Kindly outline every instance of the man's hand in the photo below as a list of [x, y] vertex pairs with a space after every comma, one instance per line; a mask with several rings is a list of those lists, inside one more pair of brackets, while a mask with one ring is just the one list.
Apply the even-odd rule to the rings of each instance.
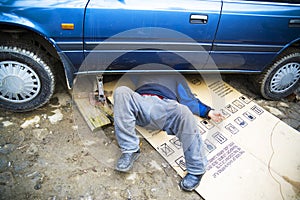
[[217, 122], [221, 122], [224, 118], [224, 116], [219, 112], [214, 110], [210, 110], [208, 114], [208, 118], [209, 116], [213, 121]]

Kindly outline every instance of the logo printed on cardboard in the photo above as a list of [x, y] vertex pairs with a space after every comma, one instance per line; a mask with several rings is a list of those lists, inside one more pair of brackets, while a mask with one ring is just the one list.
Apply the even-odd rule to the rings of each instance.
[[228, 104], [225, 108], [233, 114], [239, 110], [237, 109], [233, 106], [230, 104]]
[[221, 114], [225, 117], [223, 118], [227, 118], [231, 116], [229, 112], [228, 112], [224, 109], [222, 109], [220, 110]]
[[256, 114], [260, 115], [264, 112], [263, 109], [262, 109], [259, 107], [255, 105], [256, 106], [254, 106], [250, 109], [253, 110]]
[[205, 126], [208, 130], [212, 129], [214, 126], [211, 122], [207, 120], [203, 120], [202, 122], [201, 120], [201, 124]]
[[191, 83], [198, 86], [201, 85], [202, 82], [201, 79], [197, 78], [195, 78], [191, 80]]
[[247, 122], [240, 117], [239, 117], [234, 120], [237, 124], [243, 128], [247, 126], [248, 125]]
[[242, 114], [244, 115], [244, 116], [251, 121], [255, 120], [256, 117], [249, 112], [248, 111]]
[[171, 155], [175, 152], [172, 148], [165, 143], [160, 146], [159, 147], [159, 148], [162, 152], [163, 155], [167, 157]]
[[217, 132], [212, 135], [212, 136], [215, 140], [221, 144], [223, 144], [226, 140], [227, 142], [227, 138], [219, 132]]
[[205, 139], [204, 142], [204, 148], [210, 153], [217, 148], [216, 147], [214, 144], [213, 144], [207, 139]]
[[238, 98], [243, 102], [247, 104], [249, 104], [252, 100], [245, 96], [242, 96]]
[[234, 105], [240, 109], [242, 109], [245, 105], [238, 100], [234, 100], [236, 101], [233, 101], [233, 105]]
[[224, 127], [226, 128], [226, 129], [233, 134], [235, 134], [239, 132], [239, 131], [235, 126], [230, 123]]
[[181, 143], [177, 137], [173, 137], [173, 138], [169, 140], [170, 143], [174, 145], [174, 147], [178, 148], [176, 149], [181, 149], [182, 146]]
[[183, 156], [179, 157], [176, 161], [175, 159], [175, 162], [183, 171], [186, 171], [186, 167], [185, 160]]

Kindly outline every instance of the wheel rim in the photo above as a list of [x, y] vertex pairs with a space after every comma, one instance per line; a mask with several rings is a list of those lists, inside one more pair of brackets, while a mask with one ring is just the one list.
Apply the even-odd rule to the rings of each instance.
[[288, 63], [279, 69], [274, 75], [271, 80], [270, 87], [271, 85], [271, 92], [278, 93], [282, 93], [287, 91], [292, 87], [299, 81], [300, 75], [300, 63]]
[[0, 98], [10, 102], [17, 103], [22, 103], [27, 102], [35, 98], [38, 94], [40, 92], [41, 86], [40, 80], [38, 76], [31, 68], [24, 64], [18, 62], [12, 61], [2, 61], [0, 64]]

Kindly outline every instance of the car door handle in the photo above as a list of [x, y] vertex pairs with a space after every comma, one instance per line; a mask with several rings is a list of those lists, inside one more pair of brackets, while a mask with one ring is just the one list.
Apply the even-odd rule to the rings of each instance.
[[208, 20], [208, 16], [207, 15], [197, 14], [191, 14], [190, 17], [190, 23], [193, 24], [206, 24]]
[[290, 19], [289, 23], [289, 27], [300, 27], [300, 19]]

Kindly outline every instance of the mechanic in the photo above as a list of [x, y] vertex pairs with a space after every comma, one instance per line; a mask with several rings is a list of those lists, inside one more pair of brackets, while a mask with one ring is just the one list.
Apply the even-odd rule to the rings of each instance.
[[151, 130], [164, 130], [169, 134], [176, 135], [181, 142], [184, 154], [188, 173], [179, 184], [182, 190], [187, 191], [192, 191], [198, 186], [204, 173], [207, 162], [203, 147], [203, 142], [193, 114], [219, 122], [223, 119], [222, 114], [203, 103], [193, 95], [187, 83], [182, 75], [177, 75], [150, 74], [146, 75], [135, 75], [130, 78], [135, 88], [132, 89], [126, 86], [121, 86], [116, 88], [114, 94], [114, 124], [116, 137], [122, 153], [116, 165], [116, 170], [122, 172], [127, 172], [132, 168], [133, 164], [138, 158], [140, 154], [139, 142], [139, 138], [135, 133], [135, 124]]

